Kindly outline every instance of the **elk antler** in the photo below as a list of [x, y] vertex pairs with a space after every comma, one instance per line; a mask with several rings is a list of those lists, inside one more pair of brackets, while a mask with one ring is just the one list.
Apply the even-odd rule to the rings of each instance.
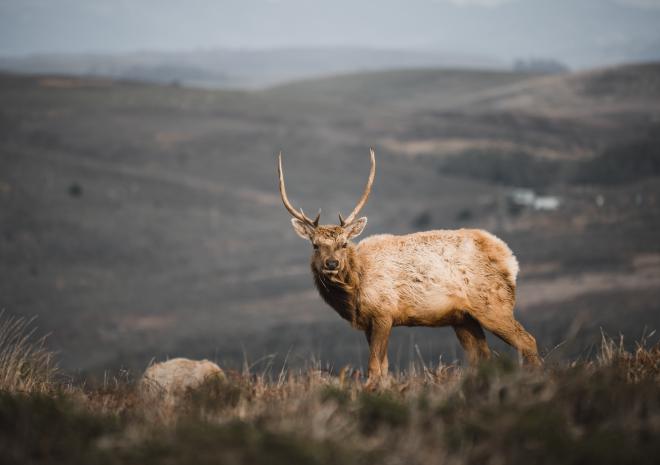
[[304, 222], [314, 227], [318, 227], [321, 212], [320, 209], [315, 219], [312, 220], [304, 214], [303, 210], [297, 211], [291, 204], [287, 196], [286, 191], [283, 172], [282, 163], [282, 154], [280, 150], [278, 160], [279, 188], [284, 205], [290, 214], [299, 220]]
[[371, 167], [369, 177], [364, 191], [361, 197], [356, 206], [350, 214], [345, 220], [339, 212], [340, 225], [345, 226], [353, 222], [355, 218], [360, 211], [366, 203], [368, 198], [374, 181], [375, 175], [376, 164], [375, 159], [375, 153], [372, 147], [370, 150]]

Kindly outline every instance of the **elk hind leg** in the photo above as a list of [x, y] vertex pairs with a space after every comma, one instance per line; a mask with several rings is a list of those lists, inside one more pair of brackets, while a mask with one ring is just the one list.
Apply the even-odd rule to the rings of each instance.
[[479, 315], [478, 320], [482, 326], [513, 347], [521, 354], [525, 362], [530, 365], [539, 366], [542, 364], [541, 359], [538, 354], [537, 344], [535, 338], [528, 332], [524, 328], [519, 322], [515, 320], [512, 314], [504, 315], [500, 314], [498, 318], [496, 315]]
[[466, 315], [460, 322], [453, 325], [454, 330], [459, 341], [467, 356], [470, 366], [476, 366], [479, 362], [490, 358], [490, 351], [482, 327], [475, 319], [468, 315]]

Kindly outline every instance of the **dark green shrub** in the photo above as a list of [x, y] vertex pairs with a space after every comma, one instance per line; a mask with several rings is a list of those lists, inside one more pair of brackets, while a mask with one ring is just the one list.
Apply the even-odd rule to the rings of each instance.
[[389, 393], [368, 393], [364, 392], [359, 399], [359, 408], [358, 412], [361, 430], [365, 434], [371, 434], [375, 432], [382, 426], [394, 428], [405, 426], [409, 423], [410, 413], [408, 407], [403, 403], [395, 398]]

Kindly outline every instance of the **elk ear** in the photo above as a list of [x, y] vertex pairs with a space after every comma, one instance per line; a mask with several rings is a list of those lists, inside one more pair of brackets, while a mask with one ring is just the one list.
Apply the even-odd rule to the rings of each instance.
[[359, 236], [363, 231], [366, 226], [367, 222], [367, 217], [361, 217], [345, 227], [347, 236], [350, 239]]
[[311, 240], [313, 232], [313, 227], [310, 225], [296, 218], [292, 218], [291, 221], [293, 227], [295, 231], [300, 237], [304, 239]]

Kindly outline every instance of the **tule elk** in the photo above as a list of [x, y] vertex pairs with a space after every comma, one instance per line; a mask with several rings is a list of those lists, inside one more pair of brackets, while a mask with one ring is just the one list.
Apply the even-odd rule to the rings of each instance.
[[365, 190], [353, 211], [345, 219], [339, 214], [339, 225], [319, 225], [320, 213], [313, 220], [293, 207], [287, 196], [280, 152], [278, 165], [279, 187], [283, 204], [292, 216], [292, 225], [297, 234], [313, 244], [311, 267], [316, 287], [324, 300], [343, 318], [355, 328], [364, 331], [370, 348], [367, 383], [372, 386], [388, 373], [387, 345], [392, 326], [452, 326], [471, 364], [490, 357], [490, 352], [483, 329], [488, 330], [518, 350], [527, 363], [537, 365], [541, 364], [535, 340], [513, 316], [518, 262], [510, 249], [502, 240], [481, 229], [438, 230], [402, 235], [374, 235], [355, 244], [350, 241], [361, 234], [367, 223], [367, 217], [355, 218], [367, 201], [375, 176], [375, 154], [371, 148], [371, 169]]

